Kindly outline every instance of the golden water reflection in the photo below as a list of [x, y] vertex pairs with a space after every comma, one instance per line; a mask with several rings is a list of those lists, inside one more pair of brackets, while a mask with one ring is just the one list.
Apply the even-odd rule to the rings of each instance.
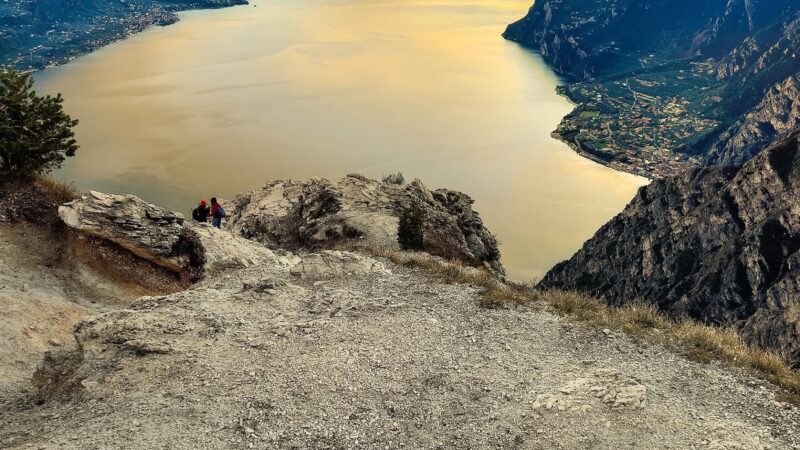
[[275, 178], [338, 177], [354, 171], [375, 177], [397, 171], [423, 180], [428, 186], [458, 189], [471, 194], [488, 227], [500, 237], [504, 261], [515, 279], [539, 277], [556, 262], [569, 256], [603, 223], [622, 209], [645, 180], [610, 170], [581, 158], [548, 135], [572, 107], [553, 91], [559, 81], [537, 55], [499, 37], [506, 23], [524, 14], [531, 1], [367, 1], [257, 0], [250, 6], [184, 13], [178, 25], [154, 28], [68, 64], [38, 74], [39, 90], [64, 93], [67, 110], [82, 121], [77, 132], [82, 148], [59, 174], [86, 189], [135, 193], [151, 201], [186, 212], [199, 197], [227, 197]]

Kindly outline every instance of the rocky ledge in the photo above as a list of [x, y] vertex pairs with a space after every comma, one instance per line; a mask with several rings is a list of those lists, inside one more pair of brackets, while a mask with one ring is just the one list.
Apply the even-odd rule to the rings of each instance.
[[639, 301], [652, 302], [675, 317], [687, 316], [712, 324], [737, 326], [750, 343], [777, 351], [793, 364], [800, 364], [800, 232], [800, 156], [797, 134], [765, 151], [743, 166], [695, 170], [679, 177], [656, 181], [642, 189], [626, 209], [606, 225], [570, 260], [560, 263], [547, 274], [541, 283], [542, 287], [572, 289], [590, 293], [616, 305]]
[[134, 195], [114, 195], [91, 191], [80, 198], [59, 207], [58, 214], [66, 225], [77, 232], [107, 241], [167, 270], [186, 277], [191, 281], [196, 281], [230, 268], [269, 263], [287, 267], [298, 262], [285, 252], [275, 251], [231, 233], [203, 224], [186, 222], [182, 214], [170, 211], [144, 201]]
[[397, 233], [399, 217], [403, 211], [416, 205], [424, 211], [424, 250], [431, 254], [475, 266], [484, 266], [500, 276], [505, 273], [501, 263], [497, 240], [484, 225], [477, 212], [472, 209], [473, 200], [466, 194], [445, 189], [429, 190], [419, 179], [407, 184], [382, 182], [351, 174], [335, 183], [319, 178], [302, 181], [271, 181], [261, 188], [237, 196], [233, 203], [230, 226], [235, 233], [273, 247], [292, 249], [304, 248], [309, 249], [332, 248], [344, 245], [360, 247], [397, 248]]

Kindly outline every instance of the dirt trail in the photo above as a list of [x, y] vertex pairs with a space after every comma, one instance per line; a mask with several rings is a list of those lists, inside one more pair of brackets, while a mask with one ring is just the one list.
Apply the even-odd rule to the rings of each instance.
[[24, 222], [13, 224], [0, 222], [0, 241], [3, 245], [0, 254], [0, 361], [0, 393], [7, 395], [30, 389], [30, 378], [44, 351], [57, 349], [73, 343], [72, 326], [83, 317], [123, 307], [142, 295], [151, 291], [129, 283], [122, 283], [100, 273], [72, 250], [62, 230], [54, 230], [49, 226], [31, 224]]
[[[361, 275], [332, 275], [343, 271], [328, 259], [324, 267], [305, 264], [303, 275], [275, 267], [253, 267], [228, 272], [171, 296], [141, 298], [127, 310], [112, 312], [81, 323], [79, 330], [83, 359], [66, 376], [79, 383], [70, 400], [51, 398], [40, 406], [25, 397], [7, 398], [0, 411], [0, 445], [9, 448], [434, 448], [635, 449], [800, 449], [799, 410], [777, 401], [775, 388], [742, 372], [722, 366], [689, 361], [658, 346], [637, 342], [623, 335], [569, 324], [553, 315], [527, 308], [487, 310], [479, 307], [477, 287], [440, 284], [427, 280], [423, 274], [382, 261], [384, 266], [369, 261]], [[344, 272], [357, 273], [353, 261]]]

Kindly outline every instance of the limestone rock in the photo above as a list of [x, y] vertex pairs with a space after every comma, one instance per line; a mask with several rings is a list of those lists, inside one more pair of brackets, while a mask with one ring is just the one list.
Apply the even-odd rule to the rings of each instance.
[[269, 249], [258, 243], [206, 224], [186, 223], [180, 213], [169, 211], [148, 203], [133, 195], [112, 195], [92, 191], [88, 195], [59, 207], [59, 215], [66, 225], [80, 232], [110, 241], [145, 259], [174, 272], [188, 273], [192, 281], [230, 269], [266, 264], [287, 269], [299, 261], [298, 257], [286, 252], [280, 253]]
[[[726, 165], [741, 164], [751, 158], [775, 140], [784, 138], [794, 132], [800, 124], [800, 74], [795, 74], [768, 89], [762, 101], [727, 130], [723, 132], [711, 148], [705, 162], [709, 165]], [[800, 27], [799, 18], [797, 27]]]
[[457, 260], [476, 266], [486, 265], [499, 274], [504, 274], [496, 239], [485, 227], [479, 216], [472, 208], [473, 200], [465, 194], [442, 189], [431, 191], [418, 180], [408, 184], [384, 183], [357, 175], [349, 175], [336, 183], [317, 178], [304, 181], [271, 181], [262, 188], [239, 195], [233, 202], [230, 225], [234, 232], [272, 247], [323, 249], [346, 243], [358, 246], [397, 247], [397, 227], [400, 213], [414, 204], [420, 204], [426, 215], [424, 231], [426, 251], [435, 255]]
[[602, 368], [591, 371], [586, 377], [577, 378], [569, 382], [554, 392], [539, 394], [532, 405], [533, 409], [540, 410], [578, 412], [584, 412], [599, 408], [602, 404], [613, 411], [620, 411], [625, 410], [636, 411], [642, 409], [646, 406], [647, 388], [637, 380], [616, 370]]
[[352, 275], [375, 274], [380, 274], [387, 275], [391, 273], [384, 265], [375, 259], [348, 252], [334, 251], [320, 251], [322, 252], [304, 255], [300, 261], [289, 270], [291, 274], [305, 278], [329, 278]]
[[299, 262], [299, 258], [291, 253], [275, 251], [269, 249], [260, 244], [224, 230], [218, 229], [206, 224], [193, 224], [187, 227], [196, 234], [203, 249], [204, 255], [203, 267], [206, 275], [210, 275], [234, 268], [243, 268], [263, 264], [267, 264], [278, 267], [288, 268], [293, 266]]
[[543, 287], [585, 291], [616, 305], [643, 300], [651, 302], [674, 317], [688, 316], [710, 324], [734, 324], [752, 344], [776, 350], [792, 363], [800, 361], [800, 211], [800, 153], [798, 135], [794, 136], [759, 154], [743, 166], [696, 170], [679, 177], [656, 181], [641, 190], [624, 211], [604, 226], [570, 260], [560, 263], [547, 274], [541, 283]]
[[174, 254], [174, 250], [184, 230], [184, 217], [179, 213], [175, 213], [146, 202], [133, 195], [114, 195], [91, 191], [87, 195], [59, 207], [59, 215], [65, 224], [74, 229], [84, 233], [111, 241], [147, 260], [176, 271], [182, 269], [184, 262]]

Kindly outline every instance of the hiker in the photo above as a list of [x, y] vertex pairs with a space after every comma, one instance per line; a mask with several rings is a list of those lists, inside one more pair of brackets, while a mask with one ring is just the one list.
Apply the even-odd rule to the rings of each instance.
[[200, 200], [199, 206], [192, 211], [192, 217], [195, 221], [203, 223], [207, 222], [210, 212], [211, 212], [205, 200]]
[[225, 216], [225, 212], [222, 206], [218, 203], [216, 198], [211, 198], [211, 205], [210, 212], [212, 220], [212, 226], [217, 228], [221, 228], [221, 224], [222, 220]]

